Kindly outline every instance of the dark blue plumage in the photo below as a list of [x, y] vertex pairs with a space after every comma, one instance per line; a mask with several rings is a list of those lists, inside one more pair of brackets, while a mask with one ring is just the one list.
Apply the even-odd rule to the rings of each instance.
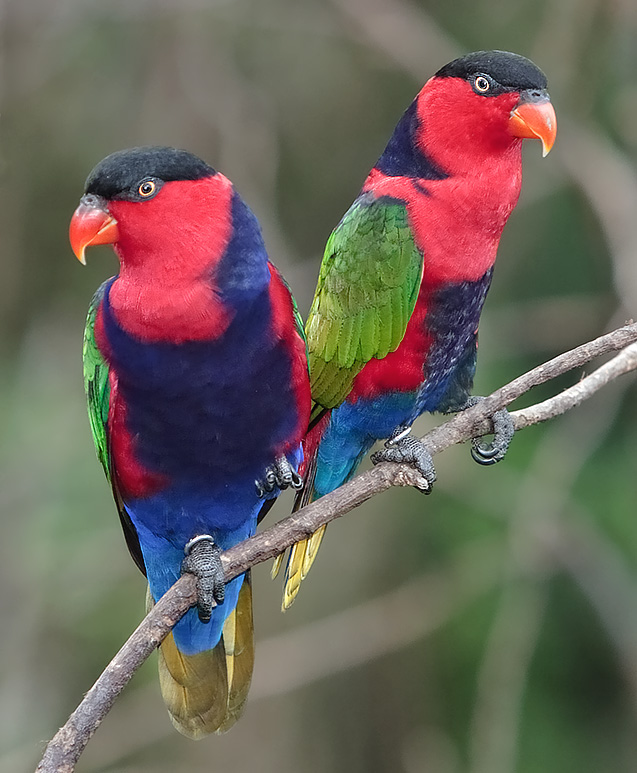
[[491, 268], [478, 282], [449, 283], [437, 289], [428, 300], [427, 312], [420, 323], [422, 330], [432, 339], [426, 358], [422, 359], [421, 388], [414, 390], [394, 390], [370, 397], [361, 395], [354, 400], [345, 401], [331, 411], [320, 440], [314, 490], [316, 497], [325, 495], [346, 481], [378, 439], [389, 437], [397, 427], [409, 427], [421, 413], [453, 410], [464, 405], [471, 391], [476, 364], [478, 323], [483, 304], [491, 282], [493, 271]]
[[[255, 298], [244, 300], [242, 309], [220, 339], [179, 344], [139, 342], [116, 323], [106, 292], [103, 304], [104, 331], [108, 342], [110, 365], [117, 371], [119, 394], [126, 406], [129, 431], [137, 437], [136, 451], [139, 462], [149, 470], [167, 476], [172, 480], [210, 481], [211, 475], [219, 482], [223, 475], [252, 475], [253, 481], [272, 459], [274, 449], [284, 444], [298, 420], [285, 398], [291, 399], [291, 362], [285, 347], [277, 344], [271, 329], [272, 310], [266, 284]], [[255, 422], [250, 406], [259, 405], [259, 420]], [[246, 447], [245, 437], [250, 437], [250, 446]]]
[[[189, 153], [153, 148], [121, 152], [104, 160], [89, 177], [90, 192], [75, 213], [72, 229], [79, 253], [83, 255], [85, 231], [101, 233], [107, 224], [121, 262], [120, 273], [100, 287], [89, 314], [85, 343], [85, 374], [91, 421], [98, 452], [112, 483], [130, 550], [147, 575], [152, 599], [157, 601], [179, 577], [186, 554], [188, 572], [195, 566], [188, 544], [202, 536], [215, 555], [252, 535], [264, 500], [257, 484], [273, 464], [284, 460], [296, 472], [302, 459], [301, 441], [309, 419], [310, 399], [305, 344], [291, 295], [275, 268], [269, 264], [258, 221], [226, 178]], [[189, 610], [160, 649], [160, 680], [164, 697], [176, 728], [192, 737], [226, 729], [237, 720], [247, 696], [253, 659], [251, 591], [242, 575], [228, 583], [216, 606]], [[217, 571], [215, 560], [201, 571]]]
[[416, 141], [420, 127], [421, 119], [418, 114], [415, 100], [399, 120], [385, 149], [376, 164], [376, 169], [385, 175], [393, 177], [402, 177], [431, 180], [441, 180], [449, 177], [444, 170], [429, 157]]

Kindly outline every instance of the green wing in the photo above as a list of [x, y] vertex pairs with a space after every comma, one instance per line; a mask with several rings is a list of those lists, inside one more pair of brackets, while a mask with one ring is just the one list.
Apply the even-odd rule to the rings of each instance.
[[403, 337], [418, 296], [423, 270], [423, 257], [414, 242], [405, 205], [399, 201], [391, 199], [372, 200], [364, 194], [353, 204], [328, 240], [315, 295], [306, 325], [313, 400], [325, 409], [339, 405], [350, 392], [354, 378], [366, 363], [373, 358], [381, 359], [397, 348]]
[[98, 308], [104, 296], [106, 287], [110, 279], [99, 287], [93, 298], [89, 307], [84, 336], [83, 348], [84, 382], [88, 405], [89, 420], [98, 457], [103, 467], [108, 480], [111, 481], [107, 432], [107, 424], [110, 402], [109, 367], [98, 347], [95, 338], [95, 322]]
[[[351, 207], [328, 240], [316, 291], [306, 327], [313, 401], [312, 422], [316, 424], [325, 410], [339, 405], [349, 394], [355, 377], [367, 362], [374, 358], [381, 359], [400, 345], [418, 296], [423, 272], [423, 257], [414, 242], [405, 205], [396, 199], [375, 200], [364, 194]], [[287, 609], [293, 602], [317, 554], [325, 530], [322, 526], [316, 533], [292, 547], [286, 568], [282, 609]], [[313, 499], [313, 479], [316, 469], [316, 457], [307, 460], [304, 488], [296, 498], [295, 510]], [[272, 574], [276, 575], [282, 562], [282, 555], [274, 564]]]
[[111, 464], [107, 425], [109, 413], [111, 394], [109, 376], [109, 365], [98, 348], [95, 337], [95, 322], [99, 306], [104, 296], [106, 288], [111, 280], [107, 280], [98, 289], [90, 303], [84, 335], [83, 350], [84, 379], [90, 425], [98, 458], [110, 483], [128, 548], [134, 561], [142, 572], [146, 573], [140, 545], [136, 530], [124, 505]]

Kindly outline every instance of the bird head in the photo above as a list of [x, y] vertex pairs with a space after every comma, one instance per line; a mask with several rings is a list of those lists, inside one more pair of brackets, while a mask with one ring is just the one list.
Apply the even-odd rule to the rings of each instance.
[[71, 219], [69, 234], [72, 249], [79, 260], [84, 264], [86, 247], [112, 243], [122, 263], [140, 261], [166, 252], [167, 245], [182, 249], [182, 255], [196, 250], [198, 240], [210, 251], [210, 232], [219, 213], [227, 214], [231, 185], [225, 178], [192, 153], [168, 147], [142, 147], [120, 151], [107, 156], [92, 170], [85, 183], [85, 192]]
[[444, 66], [425, 85], [417, 98], [418, 115], [420, 127], [416, 140], [431, 155], [450, 171], [462, 164], [464, 160], [488, 159], [494, 155], [518, 147], [522, 138], [535, 138], [541, 141], [544, 155], [548, 154], [556, 139], [556, 116], [548, 94], [546, 76], [534, 63], [524, 57], [504, 51], [480, 51], [461, 57]]

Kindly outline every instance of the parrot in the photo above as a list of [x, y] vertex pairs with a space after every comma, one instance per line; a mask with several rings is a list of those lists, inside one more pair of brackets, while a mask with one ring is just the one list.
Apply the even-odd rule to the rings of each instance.
[[160, 689], [175, 728], [192, 739], [229, 729], [239, 718], [247, 698], [254, 658], [251, 586], [249, 572], [226, 583], [219, 553], [254, 534], [259, 515], [285, 487], [300, 485], [299, 468], [311, 407], [305, 337], [301, 320], [288, 286], [267, 255], [258, 221], [227, 177], [184, 149], [152, 146], [119, 151], [105, 157], [91, 172], [69, 226], [71, 248], [83, 264], [87, 246], [111, 244], [119, 260], [119, 273], [102, 284], [90, 303], [83, 344], [84, 376], [90, 423], [97, 453], [111, 487], [129, 551], [148, 581], [148, 603], [151, 607], [185, 571], [197, 576], [197, 606], [187, 612], [159, 648]]
[[[505, 51], [476, 51], [450, 62], [429, 79], [398, 122], [387, 145], [352, 204], [329, 237], [306, 327], [313, 406], [309, 430], [304, 440], [304, 488], [297, 496], [295, 510], [323, 496], [349, 480], [376, 441], [385, 440], [384, 448], [372, 455], [372, 462], [392, 461], [410, 463], [424, 476], [424, 493], [429, 493], [436, 477], [433, 461], [421, 442], [409, 434], [413, 421], [424, 412], [448, 413], [463, 410], [481, 398], [470, 396], [476, 367], [478, 322], [491, 281], [500, 235], [520, 195], [522, 169], [521, 148], [524, 137], [540, 139], [545, 157], [555, 142], [557, 125], [544, 74], [530, 59]], [[309, 538], [295, 544], [289, 554], [284, 578], [283, 611], [291, 606], [315, 558], [326, 527], [322, 527]], [[513, 435], [513, 424], [506, 410], [493, 414], [493, 443], [474, 442], [471, 455], [481, 464], [492, 464], [503, 458]], [[272, 572], [275, 577], [282, 564], [283, 555], [276, 558]]]

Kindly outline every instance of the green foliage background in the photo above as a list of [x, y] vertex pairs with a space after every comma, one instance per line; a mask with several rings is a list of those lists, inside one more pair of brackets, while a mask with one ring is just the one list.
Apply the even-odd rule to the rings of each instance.
[[[93, 451], [82, 393], [81, 340], [85, 311], [94, 288], [116, 268], [108, 249], [91, 251], [88, 268], [82, 270], [67, 246], [66, 228], [89, 169], [112, 150], [138, 144], [172, 144], [194, 150], [233, 180], [262, 223], [271, 256], [287, 276], [304, 311], [308, 308], [325, 239], [355, 195], [399, 117], [423, 82], [446, 61], [465, 51], [498, 47], [529, 55], [547, 72], [559, 123], [557, 147], [544, 161], [537, 143], [526, 143], [523, 197], [505, 232], [483, 321], [476, 391], [484, 394], [543, 360], [636, 316], [637, 300], [637, 6], [633, 0], [471, 0], [101, 0], [5, 0], [1, 13], [0, 172], [0, 595], [2, 663], [0, 674], [0, 771], [32, 770], [42, 748], [143, 614], [144, 583], [127, 555], [111, 498]], [[388, 492], [331, 527], [316, 566], [289, 614], [279, 614], [279, 584], [271, 583], [265, 566], [255, 570], [257, 658], [254, 686], [245, 717], [228, 735], [194, 744], [172, 731], [159, 696], [154, 662], [145, 666], [102, 725], [78, 767], [79, 772], [253, 771], [455, 773], [584, 773], [637, 770], [637, 452], [635, 380], [627, 377], [564, 418], [519, 434], [505, 463], [489, 470], [473, 464], [466, 448], [451, 449], [438, 459], [439, 484], [428, 499], [412, 491]], [[528, 400], [546, 398], [557, 385], [540, 388]], [[290, 509], [287, 498], [273, 512], [279, 518]]]

